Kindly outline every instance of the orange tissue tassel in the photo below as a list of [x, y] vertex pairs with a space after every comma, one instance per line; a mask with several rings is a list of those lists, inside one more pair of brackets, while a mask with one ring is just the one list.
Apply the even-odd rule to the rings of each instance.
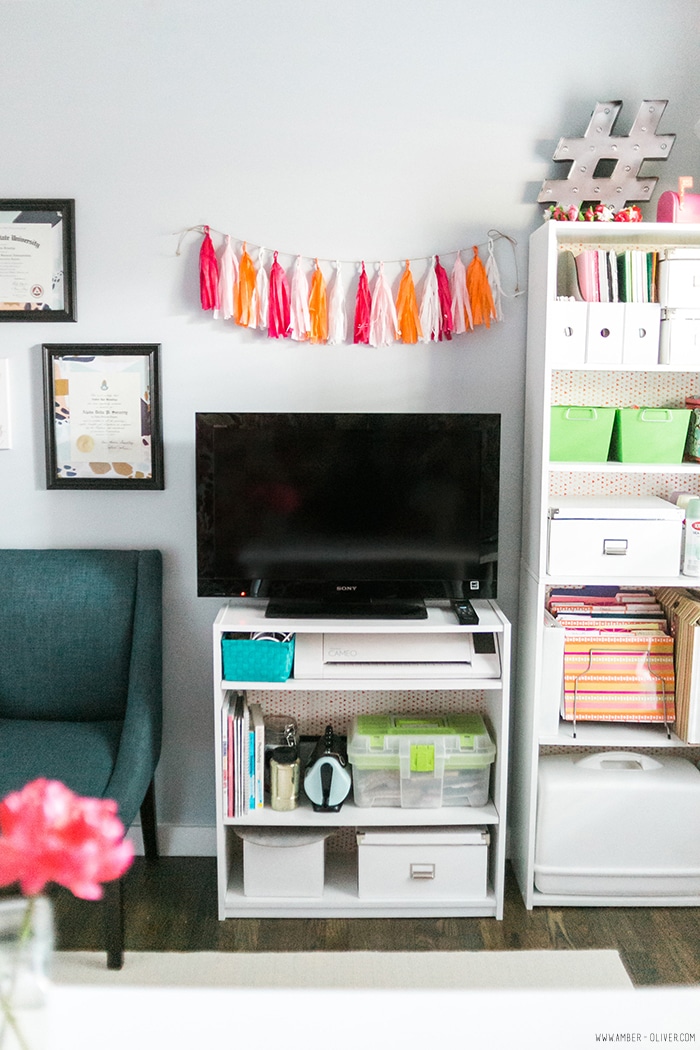
[[406, 265], [398, 290], [396, 305], [399, 332], [403, 343], [417, 343], [422, 337], [422, 330], [420, 322], [414, 282], [410, 267], [410, 261], [406, 259]]
[[257, 322], [257, 308], [256, 285], [257, 276], [254, 264], [251, 257], [247, 251], [246, 243], [244, 241], [242, 254], [239, 265], [239, 273], [235, 299], [235, 310], [234, 317], [237, 324], [248, 327], [255, 327]]
[[326, 284], [317, 259], [311, 282], [309, 297], [309, 310], [311, 323], [310, 332], [310, 343], [325, 343], [328, 338], [328, 318]]
[[478, 247], [473, 245], [473, 258], [467, 269], [466, 282], [468, 295], [470, 300], [474, 325], [485, 324], [488, 329], [492, 319], [496, 320], [497, 316], [493, 297], [484, 265], [479, 256]]

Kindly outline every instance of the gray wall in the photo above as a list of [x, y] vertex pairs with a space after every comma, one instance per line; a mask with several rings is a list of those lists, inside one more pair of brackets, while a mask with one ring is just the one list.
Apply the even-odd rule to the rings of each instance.
[[[179, 231], [198, 222], [279, 251], [323, 258], [412, 260], [417, 281], [425, 268], [419, 257], [485, 242], [488, 229], [497, 228], [516, 240], [521, 286], [526, 284], [527, 236], [542, 220], [536, 197], [543, 178], [566, 174], [550, 160], [559, 136], [583, 133], [596, 100], [622, 99], [618, 133], [626, 132], [643, 98], [670, 99], [659, 130], [679, 136], [669, 161], [644, 168], [661, 177], [658, 192], [697, 170], [700, 145], [692, 130], [700, 115], [695, 2], [669, 0], [661, 7], [637, 0], [523, 3], [509, 0], [484, 5], [458, 0], [351, 0], [343, 4], [309, 0], [122, 0], [116, 2], [0, 0], [2, 121], [0, 193], [3, 197], [72, 197], [77, 207], [78, 322], [65, 325], [2, 323], [0, 353], [10, 366], [13, 448], [0, 453], [0, 542], [5, 546], [156, 546], [164, 550], [166, 571], [166, 696], [164, 753], [159, 772], [160, 809], [172, 851], [207, 848], [214, 817], [210, 629], [219, 602], [195, 597], [193, 419], [195, 410], [495, 410], [504, 413], [501, 602], [509, 617], [516, 619], [526, 296], [506, 299], [504, 322], [447, 344], [379, 349], [278, 344], [204, 314], [198, 308], [197, 256], [201, 238], [190, 233], [176, 255]], [[166, 490], [150, 493], [45, 491], [40, 353], [41, 342], [161, 343]], [[495, 245], [505, 292], [515, 288], [514, 256], [505, 240]]]

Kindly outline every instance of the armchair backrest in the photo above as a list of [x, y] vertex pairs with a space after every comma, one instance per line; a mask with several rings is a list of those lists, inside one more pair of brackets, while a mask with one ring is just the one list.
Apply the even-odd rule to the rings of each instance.
[[79, 720], [121, 719], [125, 715], [134, 632], [134, 621], [139, 585], [148, 574], [161, 573], [160, 551], [110, 550], [51, 550], [13, 549], [0, 551], [0, 718]]

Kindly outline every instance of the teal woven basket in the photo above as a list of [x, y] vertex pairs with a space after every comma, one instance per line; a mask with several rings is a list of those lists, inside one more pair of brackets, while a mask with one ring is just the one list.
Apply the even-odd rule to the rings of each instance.
[[289, 678], [292, 670], [294, 654], [294, 637], [286, 641], [234, 637], [222, 635], [222, 646], [223, 678], [228, 681], [250, 681], [283, 682]]

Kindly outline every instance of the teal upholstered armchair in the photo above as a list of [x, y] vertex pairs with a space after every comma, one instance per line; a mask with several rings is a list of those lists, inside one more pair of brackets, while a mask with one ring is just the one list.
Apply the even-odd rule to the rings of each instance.
[[[11, 550], [0, 550], [0, 798], [38, 777], [56, 778], [81, 795], [116, 799], [122, 820], [127, 828], [140, 811], [146, 858], [157, 858], [155, 801], [153, 779], [160, 752], [162, 713], [162, 558], [157, 550]], [[119, 968], [123, 960], [122, 881], [105, 885], [105, 911], [108, 967]]]

